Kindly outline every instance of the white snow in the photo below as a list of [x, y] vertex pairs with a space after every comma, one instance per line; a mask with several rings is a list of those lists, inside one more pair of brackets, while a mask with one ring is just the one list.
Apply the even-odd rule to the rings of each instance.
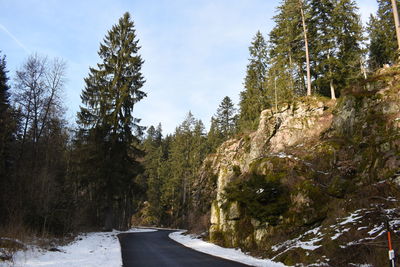
[[263, 190], [265, 189], [261, 188], [257, 190], [256, 193], [259, 194], [263, 193], [265, 191]]
[[[58, 248], [61, 252], [42, 251], [36, 247], [31, 247], [27, 250], [18, 252], [13, 256], [14, 262], [9, 264], [4, 267], [12, 266], [19, 267], [36, 267], [40, 266], [53, 267], [95, 267], [99, 266], [116, 267], [122, 266], [121, 251], [117, 235], [124, 232], [115, 231], [111, 232], [97, 232], [79, 235], [72, 243]], [[157, 231], [152, 229], [132, 229], [126, 232], [146, 232]]]
[[343, 233], [350, 231], [350, 228], [344, 228], [346, 229], [342, 229], [336, 230], [336, 234], [330, 238], [332, 239], [330, 240], [334, 240], [341, 236]]
[[378, 226], [374, 226], [376, 227], [368, 232], [369, 235], [373, 235], [379, 231], [381, 231], [384, 227], [384, 225], [382, 224]]
[[301, 160], [297, 157], [289, 154], [287, 154], [283, 152], [279, 152], [278, 154], [273, 154], [271, 155], [276, 156], [280, 158], [287, 158], [297, 160]]
[[389, 221], [389, 224], [391, 228], [395, 227], [396, 226], [400, 226], [400, 220], [398, 219], [393, 220]]
[[253, 266], [272, 267], [284, 267], [285, 265], [281, 263], [277, 263], [267, 259], [260, 259], [247, 255], [238, 249], [223, 248], [214, 244], [209, 243], [202, 240], [189, 235], [183, 235], [183, 232], [175, 232], [170, 234], [169, 233], [169, 237], [175, 241], [180, 243], [185, 246], [204, 253], [219, 257]]
[[331, 237], [331, 240], [335, 240], [343, 234], [341, 232], [337, 232], [334, 236]]
[[340, 222], [339, 225], [343, 225], [342, 226], [349, 223], [353, 223], [353, 224], [363, 217], [364, 216], [358, 214], [363, 210], [358, 210], [356, 211], [346, 218], [345, 217], [344, 221]]
[[[296, 238], [291, 240], [288, 240], [282, 243], [271, 247], [273, 249], [272, 250], [276, 251], [282, 248], [286, 248], [283, 252], [279, 253], [281, 254], [291, 249], [296, 248], [301, 248], [307, 250], [314, 250], [322, 246], [320, 245], [316, 245], [316, 243], [321, 241], [323, 239], [320, 232], [321, 228], [322, 227], [318, 227], [308, 231]], [[307, 239], [310, 234], [315, 235], [315, 237], [307, 241], [302, 241], [302, 239]]]

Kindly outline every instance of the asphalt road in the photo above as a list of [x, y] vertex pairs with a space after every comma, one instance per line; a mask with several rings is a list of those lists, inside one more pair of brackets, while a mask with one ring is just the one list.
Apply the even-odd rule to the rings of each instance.
[[170, 239], [167, 235], [173, 231], [160, 230], [155, 232], [133, 233], [126, 233], [118, 235], [121, 246], [123, 267], [175, 267], [210, 267], [242, 267], [246, 265], [212, 256], [190, 249]]

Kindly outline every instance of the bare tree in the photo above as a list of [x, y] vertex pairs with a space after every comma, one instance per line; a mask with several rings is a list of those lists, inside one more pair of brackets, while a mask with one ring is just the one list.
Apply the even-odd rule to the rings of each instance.
[[30, 56], [20, 70], [16, 72], [15, 85], [15, 104], [20, 111], [23, 120], [22, 139], [22, 145], [24, 145], [28, 136], [28, 134], [33, 144], [37, 144], [41, 137], [44, 129], [47, 125], [52, 116], [58, 116], [61, 111], [60, 98], [65, 82], [65, 76], [66, 66], [65, 62], [57, 58], [50, 61], [46, 57], [42, 57], [35, 54]]
[[39, 227], [44, 234], [48, 228], [49, 220], [53, 215], [54, 205], [62, 197], [61, 190], [61, 183], [65, 167], [63, 148], [67, 141], [63, 116], [63, 110], [61, 98], [65, 83], [66, 63], [59, 59], [50, 59], [35, 54], [28, 57], [26, 61], [16, 73], [14, 80], [14, 106], [19, 111], [20, 129], [20, 147], [17, 172], [19, 193], [22, 208], [29, 206], [23, 216], [35, 218], [34, 226]]

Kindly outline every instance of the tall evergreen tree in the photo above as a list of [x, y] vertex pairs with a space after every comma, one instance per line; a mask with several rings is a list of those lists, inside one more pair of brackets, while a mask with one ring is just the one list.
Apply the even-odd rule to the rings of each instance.
[[[369, 66], [372, 71], [377, 69], [381, 67], [385, 64], [393, 64], [397, 61], [398, 55], [398, 48], [397, 44], [396, 35], [395, 24], [393, 19], [392, 8], [391, 0], [377, 0], [378, 4], [378, 9], [376, 15], [371, 15], [368, 24], [368, 30], [370, 43], [369, 46]], [[400, 12], [399, 5], [398, 7]]]
[[183, 227], [187, 222], [190, 205], [190, 194], [195, 176], [207, 152], [206, 145], [207, 145], [206, 138], [204, 131], [204, 124], [199, 120], [195, 119], [193, 115], [189, 112], [184, 120], [176, 129], [170, 141], [168, 161], [166, 165], [164, 165], [168, 172], [164, 179], [161, 198], [162, 204], [166, 214], [169, 214], [170, 220], [175, 226]]
[[148, 201], [150, 205], [149, 208], [149, 217], [147, 223], [155, 225], [159, 225], [162, 217], [161, 194], [161, 190], [163, 182], [162, 175], [162, 166], [165, 160], [164, 155], [163, 147], [162, 130], [160, 123], [156, 129], [154, 126], [150, 126], [147, 132], [146, 138], [143, 144], [146, 154], [144, 158], [145, 172], [147, 180], [147, 188], [146, 192]]
[[217, 123], [217, 127], [222, 135], [223, 139], [226, 139], [230, 137], [235, 133], [236, 129], [236, 119], [237, 121], [236, 109], [231, 99], [227, 96], [222, 100], [217, 110], [217, 112], [215, 116], [215, 122]]
[[357, 6], [353, 0], [310, 0], [310, 21], [309, 26], [311, 42], [310, 49], [313, 76], [315, 86], [320, 94], [328, 96], [334, 99], [340, 94], [340, 90], [352, 79], [361, 74], [362, 53], [361, 44], [363, 40], [361, 22]]
[[308, 25], [307, 19], [305, 13], [306, 6], [304, 1], [303, 0], [299, 0], [299, 8], [301, 16], [302, 22], [304, 41], [305, 48], [306, 66], [307, 87], [307, 94], [309, 97], [312, 93], [311, 78], [311, 69], [310, 62], [308, 34], [308, 30], [307, 23]]
[[[102, 62], [97, 64], [97, 68], [90, 68], [89, 75], [85, 80], [86, 85], [81, 95], [83, 105], [78, 113], [78, 123], [85, 134], [89, 150], [93, 150], [94, 165], [87, 165], [88, 174], [98, 187], [97, 195], [101, 196], [105, 213], [105, 226], [108, 230], [114, 225], [122, 227], [126, 226], [129, 215], [129, 210], [131, 198], [133, 177], [142, 171], [138, 159], [142, 154], [137, 145], [143, 128], [137, 124], [141, 121], [133, 116], [133, 110], [136, 103], [147, 95], [140, 89], [145, 82], [141, 72], [143, 61], [138, 53], [139, 47], [134, 25], [129, 13], [125, 13], [118, 23], [109, 31], [101, 45], [98, 53]], [[118, 221], [113, 221], [113, 211], [115, 205], [120, 212]], [[115, 199], [120, 201], [115, 203]], [[124, 218], [120, 217], [124, 214]]]
[[217, 121], [213, 116], [211, 119], [211, 121], [210, 130], [208, 131], [207, 136], [207, 143], [208, 153], [214, 153], [219, 146], [221, 145], [224, 140], [224, 138], [220, 130], [219, 129]]
[[270, 63], [270, 67], [268, 75], [269, 81], [270, 92], [277, 90], [277, 95], [279, 99], [286, 100], [290, 99], [294, 95], [304, 95], [306, 90], [305, 87], [305, 69], [306, 65], [305, 54], [305, 46], [303, 25], [302, 23], [301, 8], [306, 7], [298, 0], [286, 0], [281, 3], [277, 10], [277, 15], [273, 18], [276, 24], [270, 33], [270, 48], [269, 53]]
[[259, 116], [261, 111], [270, 105], [267, 99], [267, 71], [268, 63], [267, 54], [268, 54], [266, 41], [260, 31], [258, 31], [255, 36], [249, 48], [250, 55], [249, 62], [247, 66], [247, 71], [244, 84], [244, 90], [240, 94], [240, 105], [239, 126], [240, 130], [254, 129], [257, 125]]
[[[337, 65], [334, 79], [338, 89], [346, 87], [356, 78], [360, 77], [362, 73], [363, 63], [363, 55], [365, 52], [362, 46], [364, 40], [363, 33], [363, 29], [358, 7], [354, 0], [338, 0], [334, 10], [334, 18], [335, 40], [337, 51], [336, 50]], [[339, 95], [341, 90], [337, 90]]]
[[6, 188], [8, 188], [8, 183], [7, 179], [10, 170], [11, 160], [11, 148], [13, 140], [14, 125], [15, 124], [12, 119], [12, 114], [10, 105], [9, 100], [9, 89], [7, 72], [6, 65], [6, 60], [4, 55], [0, 59], [0, 194], [1, 198], [0, 211], [0, 225], [5, 221], [5, 217], [2, 217], [6, 214], [5, 210], [6, 206], [2, 206], [7, 203], [7, 199], [3, 199]]
[[10, 141], [10, 134], [13, 132], [10, 132], [10, 123], [9, 119], [10, 115], [9, 90], [8, 79], [6, 65], [6, 60], [4, 55], [0, 59], [0, 181], [4, 178], [6, 170], [8, 154], [7, 147]]
[[4, 114], [4, 112], [10, 108], [9, 97], [9, 93], [8, 91], [10, 88], [8, 84], [9, 79], [7, 75], [8, 72], [6, 68], [6, 60], [5, 56], [1, 56], [3, 57], [0, 57], [0, 114]]
[[336, 98], [334, 79], [334, 75], [335, 71], [334, 67], [336, 62], [335, 53], [334, 29], [333, 25], [334, 17], [334, 0], [310, 0], [310, 21], [309, 25], [310, 35], [313, 44], [310, 48], [311, 63], [315, 86], [318, 92], [324, 95], [329, 95], [333, 98]]

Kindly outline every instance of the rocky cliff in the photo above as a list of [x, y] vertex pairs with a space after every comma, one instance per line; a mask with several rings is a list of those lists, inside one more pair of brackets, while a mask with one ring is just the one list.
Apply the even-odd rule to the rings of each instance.
[[209, 240], [224, 246], [239, 247], [258, 255], [271, 258], [289, 265], [305, 266], [316, 264], [323, 266], [352, 266], [351, 264], [370, 264], [374, 266], [382, 266], [387, 263], [386, 234], [387, 226], [394, 232], [394, 246], [400, 248], [400, 242], [396, 235], [400, 229], [400, 210], [398, 206], [400, 198], [399, 180], [400, 170], [400, 68], [384, 69], [375, 76], [348, 89], [337, 102], [317, 97], [302, 98], [274, 109], [263, 110], [257, 131], [227, 141], [212, 155], [205, 160], [195, 187], [192, 198], [197, 217], [205, 214], [210, 217]]

